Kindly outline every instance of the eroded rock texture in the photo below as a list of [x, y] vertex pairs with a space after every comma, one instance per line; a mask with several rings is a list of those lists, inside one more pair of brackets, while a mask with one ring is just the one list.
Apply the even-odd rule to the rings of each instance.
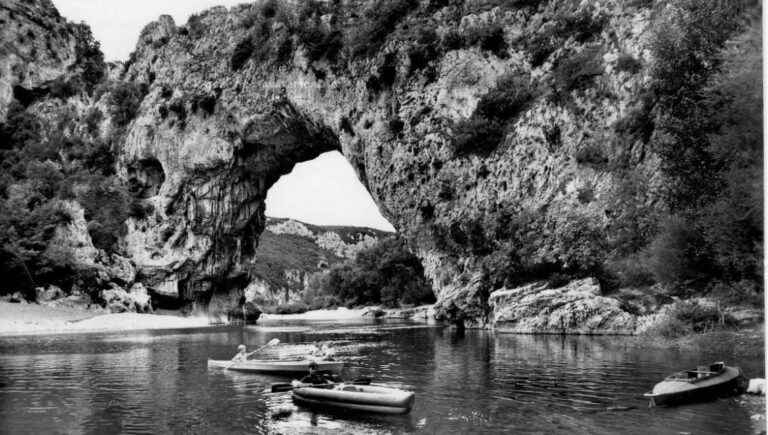
[[[241, 273], [264, 226], [263, 203], [268, 187], [296, 163], [337, 148], [346, 156], [386, 217], [407, 237], [424, 261], [441, 303], [451, 303], [460, 311], [467, 309], [467, 302], [488, 293], [495, 283], [483, 279], [479, 293], [469, 284], [482, 269], [483, 260], [500, 248], [497, 241], [518, 215], [532, 216], [541, 230], [536, 247], [531, 247], [531, 263], [568, 265], [575, 258], [562, 258], [562, 244], [578, 245], [582, 233], [605, 231], [611, 221], [610, 193], [617, 185], [614, 174], [600, 167], [601, 160], [621, 151], [648, 184], [656, 182], [655, 159], [641, 145], [617, 151], [606, 137], [613, 136], [613, 124], [631, 109], [645, 80], [644, 71], [617, 71], [616, 60], [622, 54], [644, 61], [650, 11], [606, 2], [576, 8], [588, 19], [602, 23], [591, 34], [565, 38], [542, 63], [533, 66], [522, 47], [513, 42], [538, 29], [554, 5], [538, 8], [479, 7], [455, 22], [456, 8], [415, 5], [388, 39], [368, 56], [346, 56], [336, 61], [312, 55], [312, 46], [297, 33], [299, 19], [316, 20], [321, 35], [339, 30], [349, 45], [356, 24], [353, 12], [366, 11], [364, 3], [348, 2], [345, 8], [329, 9], [322, 16], [304, 18], [290, 5], [271, 18], [261, 4], [208, 10], [181, 27], [165, 16], [145, 29], [122, 79], [149, 83], [150, 89], [131, 125], [121, 154], [122, 165], [129, 169], [149, 160], [161, 163], [165, 179], [155, 199], [159, 213], [145, 221], [132, 223], [129, 241], [132, 257], [151, 284], [162, 282], [189, 298], [199, 295], [201, 301]], [[508, 128], [499, 147], [489, 153], [460, 155], [451, 146], [456, 125], [472, 116], [479, 101], [507, 76], [524, 78], [532, 96]], [[492, 52], [477, 45], [439, 51], [420, 65], [412, 41], [398, 36], [408, 25], [425, 27], [439, 38], [452, 31], [468, 34], [476, 27], [501, 28], [502, 48]], [[587, 53], [595, 69], [571, 88], [553, 90], [557, 60], [575, 53]], [[578, 162], [574, 156], [587, 147], [595, 156]], [[251, 50], [235, 65], [236, 50]], [[601, 250], [590, 241], [590, 245], [572, 249]]]
[[[119, 142], [119, 173], [136, 197], [154, 205], [150, 214], [129, 218], [125, 252], [136, 266], [136, 279], [158, 294], [206, 305], [216, 294], [225, 296], [248, 285], [247, 271], [265, 224], [264, 201], [268, 188], [297, 163], [331, 150], [341, 150], [384, 214], [421, 257], [438, 298], [437, 312], [442, 318], [486, 325], [490, 313], [523, 329], [576, 330], [631, 328], [632, 318], [593, 291], [559, 290], [563, 295], [531, 303], [543, 310], [558, 301], [608, 310], [594, 326], [589, 319], [566, 319], [563, 325], [519, 323], [517, 309], [507, 312], [488, 306], [490, 292], [563, 271], [587, 275], [604, 261], [609, 251], [630, 244], [622, 230], [631, 227], [630, 234], [646, 234], [661, 209], [659, 160], [648, 147], [647, 109], [641, 102], [649, 80], [651, 26], [654, 2], [597, 1], [593, 2], [401, 1], [348, 1], [323, 3], [261, 1], [232, 8], [215, 7], [179, 25], [166, 15], [145, 28], [129, 61], [110, 70], [105, 91], [85, 104], [107, 107], [119, 81], [141, 89], [136, 110], [124, 119]], [[47, 65], [48, 54], [11, 53], [6, 43], [2, 66], [1, 107], [5, 106], [15, 84], [25, 82], [29, 90], [75, 65], [72, 43], [65, 40], [53, 73], [40, 66], [35, 76], [20, 73], [29, 65]], [[114, 116], [100, 126], [102, 136], [116, 128]], [[40, 14], [54, 14], [49, 2], [38, 0]], [[4, 41], [21, 34], [3, 25]], [[16, 10], [26, 9], [18, 2], [6, 0]], [[506, 291], [493, 293], [496, 305]]]
[[490, 320], [495, 330], [503, 332], [528, 333], [583, 334], [633, 334], [635, 330], [636, 318], [622, 309], [616, 299], [602, 296], [599, 284], [593, 279], [574, 281], [563, 287], [551, 288], [545, 284], [533, 284], [513, 289], [500, 289], [491, 294], [489, 301], [492, 310]]

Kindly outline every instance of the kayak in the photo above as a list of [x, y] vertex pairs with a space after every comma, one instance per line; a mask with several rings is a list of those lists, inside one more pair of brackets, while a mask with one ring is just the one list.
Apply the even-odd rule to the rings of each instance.
[[[284, 374], [299, 374], [308, 372], [309, 368], [310, 360], [250, 360], [234, 363], [230, 360], [214, 360], [208, 359], [208, 368], [220, 368], [242, 372], [261, 373]], [[318, 365], [317, 370], [326, 370], [334, 372], [340, 371], [344, 365], [343, 361], [315, 361]]]
[[743, 387], [744, 379], [742, 372], [738, 367], [726, 366], [721, 362], [707, 366], [703, 366], [693, 370], [682, 371], [669, 376], [655, 385], [652, 391], [644, 394], [644, 397], [649, 398], [651, 406], [660, 405], [670, 405], [704, 400], [738, 394]]
[[341, 410], [349, 410], [363, 412], [391, 414], [406, 414], [410, 412], [416, 399], [414, 393], [397, 389], [366, 385], [352, 385], [343, 383], [329, 386], [303, 386], [294, 388], [292, 395], [293, 401], [299, 405], [318, 408], [331, 408]]

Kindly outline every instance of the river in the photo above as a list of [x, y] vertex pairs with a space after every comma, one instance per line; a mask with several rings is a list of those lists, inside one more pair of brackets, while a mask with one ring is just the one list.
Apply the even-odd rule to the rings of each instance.
[[[354, 323], [296, 322], [241, 328], [0, 338], [0, 433], [278, 433], [590, 433], [707, 434], [759, 432], [766, 420], [750, 418], [764, 409], [765, 399], [745, 396], [674, 408], [649, 408], [641, 394], [668, 373], [718, 359], [741, 366], [748, 377], [764, 377], [763, 357], [733, 355], [731, 351], [715, 351], [694, 355], [689, 352], [651, 348], [626, 337], [594, 337], [511, 335], [469, 330], [462, 334], [450, 329], [403, 323]], [[289, 393], [264, 393], [269, 384], [288, 379], [207, 369], [207, 358], [231, 358], [240, 342], [252, 349], [274, 338], [281, 339], [281, 344], [264, 352], [267, 357], [285, 357], [302, 353], [312, 341], [331, 341], [339, 357], [347, 362], [344, 377], [369, 376], [376, 382], [415, 391], [417, 400], [411, 414], [404, 416], [384, 416], [318, 412], [293, 406]]]

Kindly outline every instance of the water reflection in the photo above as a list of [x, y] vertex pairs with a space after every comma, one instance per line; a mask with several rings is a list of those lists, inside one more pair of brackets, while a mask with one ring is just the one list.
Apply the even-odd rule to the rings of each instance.
[[[460, 334], [448, 329], [413, 327], [402, 324], [299, 324], [213, 331], [9, 338], [0, 340], [0, 433], [76, 432], [80, 433], [149, 432], [222, 433], [398, 433], [409, 432], [446, 433], [496, 432], [579, 433], [749, 433], [755, 430], [749, 418], [761, 405], [741, 398], [676, 408], [649, 408], [640, 395], [661, 377], [681, 367], [693, 366], [716, 356], [641, 348], [622, 337], [581, 337], [502, 335], [473, 330]], [[293, 406], [289, 393], [265, 393], [270, 384], [288, 379], [207, 369], [207, 358], [229, 359], [240, 342], [253, 349], [275, 337], [281, 339], [281, 345], [264, 350], [263, 358], [293, 358], [306, 352], [307, 344], [319, 340], [330, 341], [346, 364], [345, 377], [371, 376], [375, 381], [416, 391], [417, 401], [412, 413], [401, 417], [319, 412]], [[762, 376], [763, 359], [726, 353], [715, 359], [738, 361], [751, 377]]]

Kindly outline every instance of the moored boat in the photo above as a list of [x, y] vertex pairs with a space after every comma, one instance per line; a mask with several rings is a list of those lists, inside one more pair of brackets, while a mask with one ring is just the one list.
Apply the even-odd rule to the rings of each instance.
[[705, 400], [737, 394], [743, 389], [745, 379], [738, 367], [725, 366], [724, 362], [718, 362], [708, 366], [703, 366], [693, 370], [682, 371], [669, 376], [655, 385], [652, 391], [643, 395], [650, 400], [650, 405], [671, 405]]
[[410, 412], [415, 400], [415, 393], [397, 389], [378, 386], [341, 384], [334, 385], [322, 386], [314, 385], [297, 387], [293, 389], [293, 401], [299, 405], [317, 408], [330, 408], [340, 410], [349, 410], [361, 412], [392, 414], [406, 414]]
[[[252, 360], [233, 362], [230, 360], [214, 360], [208, 359], [208, 368], [219, 368], [242, 372], [280, 374], [300, 374], [308, 372], [311, 360]], [[317, 370], [325, 370], [333, 372], [339, 372], [343, 367], [344, 361], [315, 361], [317, 364]]]

